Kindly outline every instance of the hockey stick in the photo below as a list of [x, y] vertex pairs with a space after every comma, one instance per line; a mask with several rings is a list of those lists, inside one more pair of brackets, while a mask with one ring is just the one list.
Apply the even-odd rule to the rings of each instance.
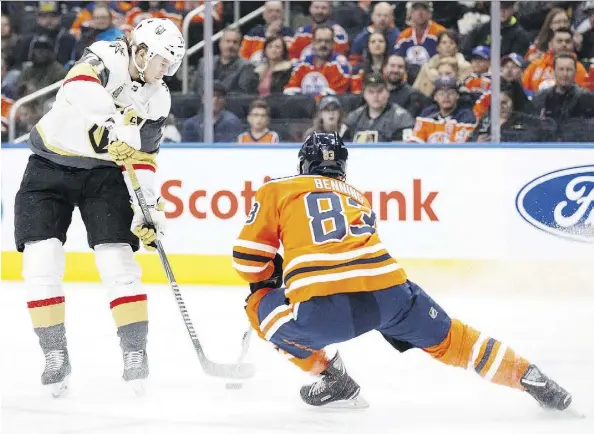
[[[191, 339], [203, 369], [206, 374], [211, 376], [240, 379], [246, 379], [254, 376], [254, 366], [251, 364], [238, 363], [234, 364], [222, 364], [211, 361], [206, 355], [203, 349], [189, 315], [184, 301], [165, 252], [159, 239], [155, 239], [156, 248], [163, 267], [189, 335]], [[131, 184], [147, 224], [155, 226], [152, 218], [138, 179], [135, 170], [131, 164], [125, 164], [125, 169], [128, 173]], [[242, 341], [242, 360], [244, 354], [247, 350], [244, 343]]]

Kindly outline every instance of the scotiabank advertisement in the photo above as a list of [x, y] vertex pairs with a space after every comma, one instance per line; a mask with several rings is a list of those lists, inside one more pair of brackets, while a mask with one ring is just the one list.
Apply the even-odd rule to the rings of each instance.
[[[395, 257], [411, 259], [505, 259], [594, 261], [594, 149], [493, 149], [471, 148], [415, 149], [413, 145], [407, 148], [369, 147], [358, 146], [350, 149], [347, 181], [367, 196], [376, 214], [379, 233], [385, 244]], [[268, 179], [296, 174], [298, 149], [187, 148], [164, 148], [159, 155], [158, 186], [166, 204], [167, 227], [163, 243], [169, 253], [212, 255], [230, 254], [232, 246], [252, 205], [255, 192]], [[30, 152], [26, 149], [2, 149], [2, 250], [14, 250], [13, 227], [14, 199]], [[65, 245], [68, 251], [88, 251], [84, 226], [76, 213]]]

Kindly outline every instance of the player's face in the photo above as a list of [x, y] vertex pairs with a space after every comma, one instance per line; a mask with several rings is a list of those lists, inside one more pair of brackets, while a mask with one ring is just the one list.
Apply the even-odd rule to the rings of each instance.
[[385, 53], [386, 49], [386, 41], [382, 34], [376, 33], [378, 34], [372, 34], [369, 39], [368, 44], [368, 48], [371, 55], [379, 55]]
[[170, 65], [170, 62], [159, 55], [155, 55], [151, 60], [147, 68], [144, 73], [145, 81], [149, 83], [162, 79], [167, 72]]
[[265, 109], [261, 108], [254, 108], [248, 116], [248, 122], [251, 128], [257, 131], [262, 131], [267, 128], [269, 119], [268, 115]]

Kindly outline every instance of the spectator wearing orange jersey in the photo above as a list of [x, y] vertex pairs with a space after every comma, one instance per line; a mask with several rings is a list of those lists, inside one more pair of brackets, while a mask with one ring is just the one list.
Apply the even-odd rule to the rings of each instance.
[[247, 119], [249, 126], [249, 130], [242, 133], [237, 137], [237, 142], [243, 144], [279, 143], [279, 137], [277, 133], [268, 129], [270, 118], [270, 112], [269, 107], [266, 101], [261, 99], [256, 99], [250, 105]]
[[[525, 89], [532, 92], [536, 92], [553, 86], [555, 82], [555, 78], [553, 66], [553, 60], [554, 56], [562, 53], [574, 53], [573, 34], [571, 30], [567, 29], [557, 29], [554, 34], [549, 44], [549, 50], [544, 57], [530, 64], [523, 74], [522, 83]], [[575, 81], [577, 85], [585, 88], [588, 86], [587, 81], [587, 73], [585, 68], [578, 60], [576, 63], [576, 72]]]
[[334, 43], [333, 28], [325, 26], [318, 26], [315, 30], [313, 36], [313, 54], [308, 56], [296, 65], [289, 81], [285, 87], [284, 93], [289, 95], [294, 94], [306, 94], [320, 96], [331, 94], [342, 94], [347, 92], [350, 88], [351, 71], [350, 66], [345, 56], [333, 52], [332, 48]]
[[309, 10], [312, 23], [299, 28], [295, 34], [294, 42], [291, 45], [289, 53], [291, 59], [303, 59], [312, 54], [313, 44], [313, 37], [317, 27], [323, 26], [332, 28], [333, 32], [333, 52], [344, 55], [349, 51], [349, 45], [348, 36], [343, 27], [330, 20], [330, 16], [332, 12], [332, 2], [328, 1], [312, 1]]
[[533, 44], [529, 48], [524, 58], [529, 62], [533, 62], [543, 57], [548, 50], [549, 42], [553, 35], [555, 30], [563, 28], [569, 28], [571, 24], [570, 18], [565, 10], [560, 8], [552, 8], [547, 15], [540, 30], [535, 39]]
[[464, 87], [471, 93], [480, 95], [490, 90], [491, 86], [491, 77], [489, 73], [491, 61], [490, 58], [490, 51], [489, 47], [483, 46], [479, 46], [472, 50], [471, 62], [472, 72], [463, 82]]
[[13, 99], [8, 98], [2, 94], [1, 97], [1, 129], [2, 139], [1, 137], [2, 142], [7, 141], [8, 137], [8, 128], [9, 124], [8, 121], [8, 117], [10, 110], [14, 103]]
[[282, 26], [283, 14], [283, 6], [282, 1], [266, 1], [263, 16], [265, 23], [264, 25], [259, 25], [253, 28], [243, 37], [239, 55], [243, 58], [250, 61], [256, 65], [258, 65], [263, 62], [264, 48], [265, 43], [268, 38], [278, 36], [282, 37], [286, 45], [290, 46], [293, 41], [294, 32], [291, 27]]
[[423, 111], [416, 121], [410, 140], [419, 143], [440, 143], [444, 144], [453, 143], [464, 143], [475, 129], [476, 119], [471, 109], [464, 108], [460, 108], [458, 103], [459, 97], [458, 85], [455, 79], [451, 77], [438, 77], [435, 83], [435, 89], [434, 98], [437, 104], [429, 107]]
[[[204, 0], [184, 0], [182, 1], [175, 1], [175, 9], [184, 15], [197, 8], [204, 5]], [[224, 5], [222, 0], [220, 2], [213, 6], [213, 20], [218, 23], [222, 21]], [[192, 23], [203, 23], [205, 15], [204, 10], [192, 18]]]
[[176, 24], [181, 31], [182, 23], [182, 15], [168, 12], [164, 7], [166, 2], [162, 1], [140, 1], [138, 5], [129, 10], [125, 15], [124, 24], [120, 28], [125, 31], [130, 31], [136, 27], [142, 20], [150, 18], [165, 18], [170, 20]]

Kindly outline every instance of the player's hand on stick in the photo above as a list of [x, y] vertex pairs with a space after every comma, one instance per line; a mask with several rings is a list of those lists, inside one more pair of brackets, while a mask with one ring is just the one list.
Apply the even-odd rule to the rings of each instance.
[[165, 220], [164, 211], [164, 204], [160, 197], [156, 203], [148, 205], [153, 223], [153, 225], [147, 223], [140, 208], [135, 204], [135, 212], [132, 224], [132, 231], [140, 240], [148, 251], [154, 251], [156, 247], [155, 241], [164, 235]]
[[138, 151], [129, 145], [125, 142], [121, 141], [114, 141], [108, 145], [107, 149], [109, 154], [113, 159], [115, 163], [121, 166], [132, 163], [135, 160], [139, 160], [139, 158], [135, 158]]

